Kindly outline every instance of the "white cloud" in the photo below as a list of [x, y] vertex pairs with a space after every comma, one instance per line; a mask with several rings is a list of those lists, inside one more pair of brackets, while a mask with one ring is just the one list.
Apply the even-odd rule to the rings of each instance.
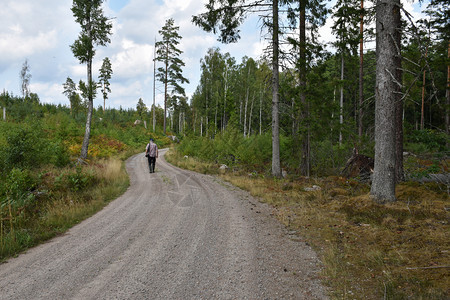
[[[151, 106], [153, 95], [153, 50], [155, 37], [159, 38], [158, 32], [168, 18], [173, 18], [176, 25], [180, 27], [179, 33], [182, 37], [180, 49], [184, 51], [180, 58], [185, 62], [184, 75], [192, 82], [185, 86], [187, 95], [192, 95], [198, 83], [200, 76], [199, 62], [210, 47], [219, 47], [222, 53], [229, 52], [239, 64], [242, 56], [247, 55], [257, 58], [261, 54], [267, 43], [261, 36], [260, 22], [257, 16], [250, 17], [241, 27], [241, 38], [237, 43], [228, 45], [220, 44], [212, 33], [207, 33], [191, 23], [192, 16], [204, 11], [204, 5], [209, 0], [107, 0], [104, 4], [106, 16], [113, 18], [113, 33], [110, 46], [98, 48], [94, 60], [94, 77], [98, 75], [98, 70], [104, 57], [110, 57], [114, 74], [111, 79], [111, 93], [106, 105], [112, 107], [135, 107], [139, 98], [143, 99], [147, 106]], [[31, 0], [1, 0], [0, 25], [0, 91], [4, 88], [15, 94], [20, 94], [19, 72], [24, 60], [28, 59], [31, 69], [31, 91], [38, 93], [43, 102], [69, 103], [62, 93], [62, 85], [68, 75], [76, 82], [86, 79], [86, 65], [81, 65], [73, 55], [69, 47], [79, 35], [80, 27], [74, 20], [71, 10], [72, 1], [50, 0], [41, 1]], [[417, 4], [404, 0], [403, 5], [418, 20]], [[330, 28], [320, 30], [322, 40], [333, 40]], [[163, 105], [163, 96], [157, 82], [157, 104]], [[100, 94], [94, 106], [102, 104]], [[330, 17], [326, 25], [330, 25]]]
[[122, 51], [117, 53], [112, 56], [112, 60], [113, 76], [120, 79], [123, 78], [123, 79], [140, 76], [151, 73], [152, 72], [153, 62], [152, 63], [154, 49], [153, 45], [145, 44], [138, 45], [132, 41], [128, 40], [124, 40], [122, 44]]
[[19, 59], [41, 52], [51, 49], [56, 46], [57, 36], [56, 30], [52, 30], [47, 32], [38, 32], [37, 35], [24, 35], [21, 26], [13, 27], [9, 33], [4, 33], [0, 34], [0, 51], [2, 54], [0, 59], [7, 61]]
[[62, 94], [63, 88], [61, 84], [55, 83], [45, 83], [39, 82], [41, 83], [34, 83], [30, 84], [30, 88], [31, 92], [38, 94], [40, 99], [41, 103], [51, 103], [67, 105], [69, 102], [67, 98]]

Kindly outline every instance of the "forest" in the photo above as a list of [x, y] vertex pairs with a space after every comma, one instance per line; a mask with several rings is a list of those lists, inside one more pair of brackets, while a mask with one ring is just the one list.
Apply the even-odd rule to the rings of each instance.
[[[0, 259], [5, 259], [63, 232], [98, 210], [126, 190], [129, 184], [123, 163], [130, 156], [144, 151], [143, 146], [152, 136], [160, 147], [171, 147], [167, 159], [178, 166], [204, 173], [216, 174], [251, 193], [274, 207], [274, 215], [289, 229], [303, 234], [321, 255], [325, 268], [323, 279], [331, 287], [336, 298], [347, 299], [354, 296], [349, 289], [378, 298], [402, 299], [418, 295], [418, 299], [444, 299], [448, 295], [448, 218], [449, 198], [450, 20], [448, 2], [440, 0], [431, 0], [423, 9], [426, 18], [413, 22], [406, 11], [397, 8], [398, 26], [385, 26], [393, 32], [383, 33], [377, 24], [384, 14], [376, 3], [340, 0], [330, 9], [321, 1], [211, 1], [204, 13], [192, 17], [192, 22], [207, 32], [215, 33], [222, 43], [239, 42], [239, 27], [250, 14], [258, 14], [262, 21], [262, 37], [270, 42], [263, 57], [255, 58], [245, 56], [239, 61], [218, 46], [209, 49], [198, 63], [201, 75], [193, 96], [187, 97], [182, 85], [190, 81], [182, 75], [183, 54], [178, 45], [181, 39], [175, 19], [169, 19], [161, 29], [155, 55], [155, 78], [164, 88], [164, 106], [146, 106], [141, 98], [136, 100], [136, 109], [106, 108], [112, 71], [109, 59], [105, 58], [97, 83], [92, 77], [92, 60], [96, 52], [84, 52], [86, 40], [94, 46], [107, 46], [111, 32], [107, 18], [98, 18], [103, 23], [95, 37], [84, 25], [77, 41], [70, 47], [78, 61], [87, 67], [87, 81], [76, 84], [69, 76], [63, 86], [70, 106], [42, 103], [37, 95], [29, 90], [29, 66], [26, 60], [21, 71], [22, 96], [4, 90], [0, 95], [1, 118], [0, 127]], [[337, 39], [331, 50], [317, 40], [318, 28], [324, 25], [326, 18], [334, 18], [333, 33]], [[382, 67], [390, 85], [387, 98], [382, 100], [379, 71]], [[386, 199], [376, 200], [380, 184], [393, 187]], [[86, 17], [76, 5], [85, 1], [75, 0], [73, 10], [80, 23]], [[386, 41], [390, 44], [392, 61], [379, 56], [389, 45], [379, 46]], [[368, 165], [352, 165], [358, 157], [373, 162]], [[380, 181], [386, 166], [393, 172], [386, 181]], [[92, 101], [103, 97], [103, 104], [95, 108]], [[379, 149], [387, 140], [392, 146]]]

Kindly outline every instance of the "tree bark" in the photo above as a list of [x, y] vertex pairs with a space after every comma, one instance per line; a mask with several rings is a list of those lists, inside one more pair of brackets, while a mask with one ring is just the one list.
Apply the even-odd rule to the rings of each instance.
[[244, 138], [246, 137], [247, 125], [247, 109], [248, 105], [249, 91], [249, 87], [247, 87], [245, 102], [244, 109], [244, 115], [243, 134]]
[[300, 41], [299, 39], [300, 48], [299, 77], [300, 93], [299, 97], [301, 106], [300, 118], [306, 128], [303, 132], [302, 137], [302, 155], [300, 168], [302, 176], [310, 176], [310, 153], [309, 120], [308, 121], [309, 112], [308, 105], [306, 99], [306, 31], [306, 0], [300, 0], [299, 5], [300, 3]]
[[396, 167], [396, 103], [400, 89], [401, 78], [397, 77], [399, 73], [398, 70], [401, 66], [401, 58], [399, 57], [401, 25], [400, 14], [400, 0], [378, 0], [376, 7], [376, 55], [377, 59], [376, 68], [375, 139], [375, 159], [373, 179], [371, 189], [371, 194], [376, 202], [382, 203], [395, 201]]
[[[450, 106], [450, 65], [448, 65], [447, 68], [447, 81], [446, 94], [447, 106], [445, 117], [445, 122], [446, 128], [445, 130], [447, 134], [450, 134], [450, 118], [449, 114]], [[449, 39], [448, 48], [448, 57], [450, 60], [450, 41]]]
[[168, 94], [167, 96], [168, 88], [168, 52], [169, 52], [168, 48], [168, 44], [167, 42], [166, 49], [165, 70], [165, 79], [164, 86], [165, 84], [164, 101], [164, 114], [163, 131], [165, 135], [166, 133], [166, 124], [167, 106], [167, 100]]
[[[155, 39], [155, 43], [153, 59], [154, 68], [153, 73], [153, 99], [152, 114], [153, 132], [157, 131], [156, 130], [156, 107], [155, 103], [156, 85], [155, 87], [156, 81], [156, 37]], [[194, 127], [194, 133], [195, 131], [195, 125]]]
[[[360, 54], [359, 77], [359, 102], [358, 125], [358, 135], [360, 140], [360, 142], [363, 134], [363, 109], [364, 95], [363, 82], [364, 76], [364, 72], [363, 43], [363, 17], [364, 19], [363, 13], [361, 13], [360, 20]], [[364, 0], [361, 0], [361, 10], [363, 10], [364, 6]]]
[[250, 136], [251, 134], [252, 117], [254, 103], [255, 97], [255, 93], [253, 93], [252, 101], [251, 102], [250, 113], [248, 123], [248, 127], [247, 136]]
[[280, 152], [279, 125], [279, 60], [278, 56], [279, 52], [278, 21], [278, 0], [273, 0], [272, 4], [273, 14], [273, 24], [272, 41], [273, 45], [272, 70], [272, 136], [272, 175], [276, 177], [281, 177]]
[[224, 107], [223, 114], [222, 127], [222, 131], [224, 131], [226, 127], [226, 112], [227, 100], [228, 82], [228, 67], [226, 64], [225, 69], [224, 88]]
[[342, 135], [343, 120], [344, 98], [343, 88], [344, 72], [344, 49], [342, 49], [341, 58], [341, 75], [340, 80], [341, 78], [340, 96], [339, 109], [340, 107], [339, 116], [339, 122], [340, 126], [339, 137], [339, 145], [343, 144], [342, 143], [343, 138]]
[[[396, 184], [405, 180], [404, 174], [403, 161], [403, 102], [401, 93], [396, 93], [397, 98], [395, 104], [395, 123], [396, 121], [395, 128], [395, 149], [395, 160], [396, 164], [395, 171], [395, 176]], [[398, 54], [397, 61], [398, 68], [397, 69], [397, 78], [402, 79], [401, 60], [401, 54]]]

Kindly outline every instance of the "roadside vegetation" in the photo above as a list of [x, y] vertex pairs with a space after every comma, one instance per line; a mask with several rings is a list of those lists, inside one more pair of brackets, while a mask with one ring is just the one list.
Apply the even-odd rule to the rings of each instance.
[[[330, 287], [332, 299], [446, 299], [449, 295], [449, 217], [449, 186], [438, 182], [422, 183], [416, 180], [425, 178], [432, 173], [448, 173], [449, 161], [441, 151], [445, 148], [446, 136], [430, 131], [424, 133], [416, 132], [407, 137], [406, 150], [412, 152], [405, 159], [405, 174], [410, 180], [399, 184], [396, 189], [397, 201], [386, 205], [378, 204], [369, 197], [370, 184], [357, 177], [345, 178], [340, 173], [351, 154], [351, 145], [345, 145], [318, 152], [315, 158], [313, 167], [320, 176], [304, 177], [296, 175], [293, 165], [284, 164], [287, 175], [283, 180], [270, 176], [270, 136], [262, 135], [245, 138], [233, 130], [228, 130], [223, 134], [218, 135], [213, 139], [196, 137], [186, 138], [166, 155], [166, 159], [177, 166], [203, 173], [215, 174], [237, 186], [248, 191], [263, 202], [272, 206], [274, 215], [286, 226], [292, 238], [310, 244], [318, 252], [324, 267], [321, 277], [324, 283]], [[289, 153], [289, 143], [282, 138], [282, 153]], [[289, 163], [289, 156], [283, 159]]]
[[141, 124], [134, 126], [135, 120], [139, 118], [134, 110], [94, 110], [94, 124], [86, 164], [79, 164], [77, 160], [80, 154], [84, 131], [84, 114], [71, 115], [69, 108], [52, 105], [43, 105], [29, 98], [25, 99], [2, 93], [1, 100], [8, 105], [7, 121], [0, 120], [0, 262], [63, 232], [100, 210], [111, 201], [123, 193], [129, 185], [129, 179], [124, 166], [124, 160], [135, 153], [142, 152], [149, 138], [153, 137], [161, 147], [168, 144], [170, 140], [159, 133], [154, 133]]

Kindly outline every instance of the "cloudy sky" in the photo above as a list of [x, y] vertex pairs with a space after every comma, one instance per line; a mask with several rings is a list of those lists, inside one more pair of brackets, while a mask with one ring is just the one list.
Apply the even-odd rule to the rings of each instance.
[[[191, 96], [199, 82], [200, 74], [199, 62], [210, 47], [219, 47], [223, 53], [228, 52], [239, 62], [244, 55], [256, 58], [261, 55], [264, 41], [260, 37], [260, 23], [257, 17], [249, 18], [241, 29], [241, 39], [237, 44], [223, 45], [216, 41], [216, 37], [203, 31], [191, 23], [192, 16], [204, 11], [205, 0], [106, 0], [104, 6], [105, 15], [113, 19], [113, 32], [110, 45], [98, 48], [94, 61], [95, 78], [104, 57], [110, 57], [114, 74], [110, 80], [112, 92], [107, 101], [107, 107], [134, 108], [141, 97], [149, 108], [153, 100], [153, 63], [154, 41], [158, 36], [158, 32], [168, 18], [173, 18], [176, 25], [180, 27], [179, 33], [182, 37], [179, 47], [183, 52], [181, 56], [185, 63], [184, 76], [190, 80], [190, 84], [185, 86], [187, 95]], [[41, 102], [68, 105], [68, 100], [62, 93], [62, 85], [69, 75], [76, 83], [81, 79], [86, 80], [86, 65], [80, 65], [74, 57], [69, 46], [75, 41], [80, 31], [79, 26], [74, 20], [71, 10], [72, 0], [1, 0], [0, 21], [0, 89], [21, 95], [19, 73], [26, 58], [30, 66], [31, 80], [30, 90], [39, 95]], [[331, 40], [331, 31], [325, 27], [321, 32], [323, 39]], [[100, 93], [94, 103], [95, 108], [103, 104]], [[162, 104], [161, 91], [157, 91], [157, 104]], [[157, 90], [161, 90], [160, 84], [156, 83]], [[411, 7], [410, 1], [404, 1]]]

